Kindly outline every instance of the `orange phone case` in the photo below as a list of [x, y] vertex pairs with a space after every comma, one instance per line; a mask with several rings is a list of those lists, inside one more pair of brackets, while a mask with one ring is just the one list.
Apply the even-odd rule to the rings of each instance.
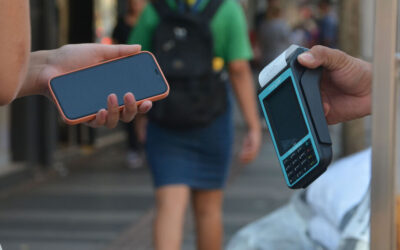
[[[151, 55], [155, 62], [162, 76], [167, 87], [166, 92], [152, 97], [141, 100], [136, 102], [138, 106], [147, 100], [153, 101], [157, 101], [165, 98], [168, 96], [170, 89], [169, 85], [156, 59], [152, 53], [148, 51], [143, 51], [136, 53], [125, 56], [120, 57], [92, 65], [85, 67], [80, 68], [69, 72], [58, 75], [50, 79], [48, 83], [49, 90], [53, 99], [56, 104], [59, 111], [63, 119], [66, 123], [70, 125], [74, 125], [90, 121], [96, 118], [96, 113], [76, 119], [68, 119], [64, 113], [55, 95], [51, 85], [51, 80], [57, 77], [69, 74], [75, 72], [107, 63], [135, 55], [143, 53], [147, 53]], [[119, 106], [119, 110], [122, 111], [125, 105]]]

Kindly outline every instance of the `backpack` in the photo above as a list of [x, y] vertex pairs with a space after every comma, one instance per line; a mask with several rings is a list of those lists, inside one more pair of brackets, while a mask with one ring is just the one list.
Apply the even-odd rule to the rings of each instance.
[[156, 56], [161, 67], [170, 85], [170, 93], [168, 98], [155, 103], [149, 114], [149, 119], [164, 127], [179, 129], [188, 129], [206, 126], [227, 110], [228, 96], [226, 86], [228, 77], [225, 71], [214, 72], [212, 65], [214, 54], [213, 38], [210, 27], [210, 21], [224, 0], [211, 0], [203, 11], [199, 13], [174, 11], [170, 9], [165, 0], [159, 0], [153, 4], [160, 17], [160, 22], [154, 33], [152, 43], [153, 52]]

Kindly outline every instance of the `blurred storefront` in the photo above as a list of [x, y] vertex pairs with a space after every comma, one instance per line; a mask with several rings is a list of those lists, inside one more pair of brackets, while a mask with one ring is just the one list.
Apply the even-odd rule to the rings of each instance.
[[[116, 23], [116, 17], [118, 13], [118, 9], [117, 6], [118, 2], [113, 0], [98, 0], [94, 2], [95, 23], [96, 35], [95, 42], [106, 44], [111, 44], [112, 42], [111, 35]], [[125, 6], [127, 4], [121, 1], [120, 0], [121, 5]]]
[[[118, 130], [109, 131], [104, 129], [95, 130], [84, 126], [67, 126], [61, 120], [53, 104], [46, 98], [39, 96], [22, 98], [15, 101], [7, 108], [0, 108], [0, 177], [22, 165], [28, 171], [37, 170], [41, 171], [50, 169], [57, 162], [59, 157], [73, 151], [83, 153], [93, 152], [97, 141], [103, 142], [104, 137], [115, 137], [120, 140], [124, 138]], [[67, 43], [84, 43], [97, 42], [110, 43], [111, 39], [109, 38], [116, 20], [116, 15], [124, 11], [123, 7], [118, 11], [118, 5], [125, 7], [125, 1], [118, 1], [122, 4], [112, 0], [89, 0], [85, 1], [73, 0], [39, 0], [30, 2], [31, 8], [32, 51], [58, 48]]]
[[[10, 156], [13, 162], [19, 162], [26, 165], [27, 169], [42, 168], [50, 167], [53, 162], [53, 156], [56, 149], [57, 135], [57, 120], [56, 111], [52, 103], [44, 97], [40, 96], [31, 96], [33, 97], [22, 98], [13, 102], [10, 109]], [[58, 46], [58, 19], [56, 1], [41, 0], [31, 2], [31, 18], [32, 40], [32, 50], [38, 50], [53, 49]]]

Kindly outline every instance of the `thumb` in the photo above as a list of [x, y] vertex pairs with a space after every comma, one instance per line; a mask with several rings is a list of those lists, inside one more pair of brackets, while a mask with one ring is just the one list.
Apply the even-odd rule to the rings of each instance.
[[341, 69], [347, 66], [350, 61], [352, 57], [343, 52], [336, 49], [332, 49], [321, 45], [318, 45], [313, 47], [309, 50], [299, 55], [298, 58], [299, 63], [306, 67], [313, 69], [322, 66], [326, 69], [331, 71]]

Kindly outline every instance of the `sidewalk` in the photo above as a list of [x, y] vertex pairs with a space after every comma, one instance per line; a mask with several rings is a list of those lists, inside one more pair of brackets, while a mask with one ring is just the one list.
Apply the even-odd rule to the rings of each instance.
[[[124, 162], [126, 153], [122, 144], [99, 152], [74, 162], [68, 163], [67, 167], [74, 165], [74, 170], [65, 178], [58, 177], [37, 186], [32, 187], [6, 198], [0, 199], [0, 242], [5, 250], [68, 250], [73, 249], [80, 250], [103, 249], [107, 250], [144, 249], [152, 249], [151, 238], [151, 231], [154, 202], [150, 175], [147, 168], [135, 169], [128, 169]], [[225, 243], [240, 228], [250, 222], [267, 214], [285, 203], [293, 192], [286, 187], [269, 136], [264, 135], [263, 144], [259, 158], [249, 166], [241, 167], [235, 161], [225, 196], [224, 213]], [[185, 235], [182, 249], [194, 249], [195, 241], [193, 223], [188, 219], [185, 228]], [[234, 148], [239, 148], [241, 139], [238, 135]]]

